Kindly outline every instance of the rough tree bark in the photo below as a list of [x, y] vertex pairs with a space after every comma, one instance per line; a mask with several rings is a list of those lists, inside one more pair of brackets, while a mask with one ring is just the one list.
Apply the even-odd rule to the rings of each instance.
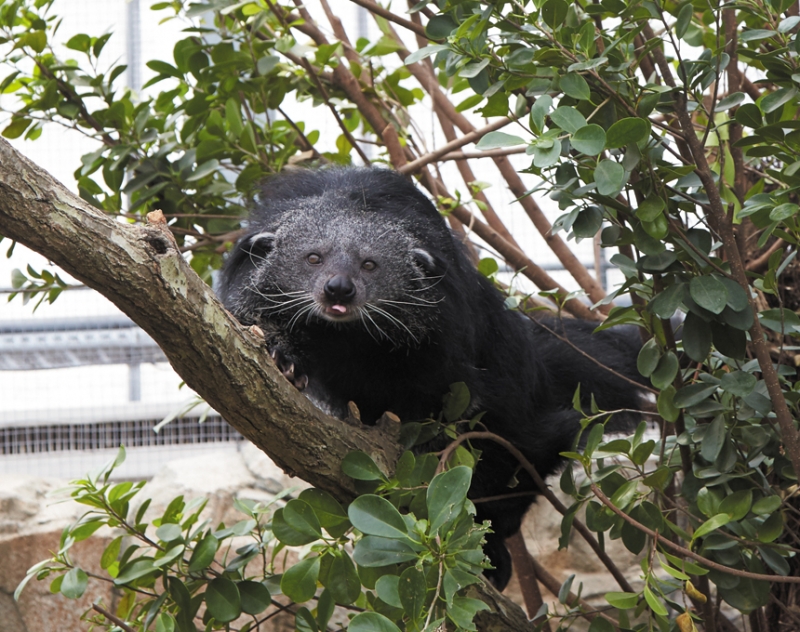
[[[76, 278], [104, 295], [140, 326], [159, 344], [179, 376], [235, 428], [291, 475], [299, 477], [347, 502], [357, 495], [352, 480], [341, 472], [341, 460], [352, 450], [363, 450], [389, 475], [401, 451], [396, 441], [399, 424], [386, 415], [375, 427], [351, 425], [321, 413], [291, 386], [275, 367], [257, 334], [241, 326], [222, 306], [214, 294], [184, 260], [167, 228], [162, 225], [131, 225], [116, 221], [69, 192], [55, 179], [14, 150], [6, 141], [0, 138], [0, 234], [37, 251]], [[474, 595], [492, 607], [476, 620], [481, 629], [518, 631], [532, 628], [521, 608], [486, 585], [479, 587]]]

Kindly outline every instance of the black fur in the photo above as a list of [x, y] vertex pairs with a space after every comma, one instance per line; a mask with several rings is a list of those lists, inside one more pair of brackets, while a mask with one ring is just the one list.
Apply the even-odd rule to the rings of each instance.
[[[248, 235], [239, 242], [223, 269], [220, 293], [225, 305], [243, 322], [265, 328], [273, 355], [287, 376], [325, 410], [343, 417], [348, 400], [357, 403], [365, 422], [374, 422], [388, 409], [407, 422], [437, 414], [450, 383], [466, 382], [472, 397], [470, 412], [485, 411], [482, 421], [489, 430], [505, 437], [523, 452], [543, 477], [554, 472], [562, 461], [558, 453], [571, 449], [581, 419], [571, 404], [578, 383], [585, 403], [592, 393], [601, 409], [638, 408], [638, 389], [595, 364], [528, 317], [506, 308], [502, 294], [477, 272], [435, 208], [410, 182], [394, 172], [374, 168], [291, 172], [268, 181], [248, 226]], [[617, 372], [637, 381], [638, 338], [629, 332], [591, 332], [596, 324], [564, 319], [545, 323]], [[477, 520], [491, 519], [493, 532], [484, 547], [495, 568], [486, 575], [502, 590], [511, 576], [511, 560], [503, 541], [517, 531], [534, 495], [477, 504]], [[482, 453], [469, 495], [479, 498], [535, 489], [533, 483], [504, 449], [489, 441], [477, 444]], [[507, 485], [516, 478], [519, 483], [511, 490]]]

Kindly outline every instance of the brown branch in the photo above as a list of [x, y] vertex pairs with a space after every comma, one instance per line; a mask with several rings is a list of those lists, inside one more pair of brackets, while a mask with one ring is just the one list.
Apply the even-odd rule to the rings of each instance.
[[103, 608], [97, 604], [93, 604], [91, 608], [126, 632], [135, 632], [135, 630], [124, 622], [123, 620], [117, 617]]
[[303, 65], [322, 96], [324, 101], [334, 117], [340, 129], [352, 147], [358, 154], [364, 164], [368, 166], [371, 162], [354, 138], [343, 122], [335, 106], [330, 102], [330, 98], [327, 91], [317, 75], [316, 71], [307, 58], [302, 58]]
[[787, 244], [784, 240], [779, 238], [762, 254], [748, 263], [745, 269], [749, 272], [754, 272], [761, 273], [767, 268], [770, 257], [778, 250]]
[[413, 161], [406, 164], [397, 170], [401, 173], [407, 175], [415, 173], [428, 164], [438, 161], [441, 157], [463, 146], [477, 141], [487, 134], [506, 126], [514, 120], [506, 117], [479, 129], [465, 134], [459, 138], [455, 139], [439, 148], [428, 153]]
[[521, 530], [504, 541], [511, 555], [514, 569], [516, 573], [529, 619], [533, 620], [534, 624], [542, 623], [542, 619], [534, 619], [544, 602], [539, 588], [535, 568], [532, 562], [533, 557], [528, 550]]
[[526, 153], [526, 147], [517, 147], [513, 148], [500, 148], [474, 152], [462, 151], [452, 152], [441, 157], [439, 161], [459, 161], [475, 159], [492, 158], [499, 156], [506, 156]]
[[728, 567], [708, 559], [690, 550], [675, 543], [637, 521], [617, 507], [610, 500], [595, 483], [591, 483], [591, 489], [595, 495], [604, 505], [631, 525], [658, 541], [661, 545], [698, 562], [709, 568], [727, 574], [739, 577], [778, 583], [800, 583], [800, 577], [789, 577], [761, 574]]
[[[368, 10], [371, 14], [380, 16], [405, 28], [424, 38], [429, 39], [424, 28], [420, 25], [399, 16], [385, 9], [371, 0], [352, 0], [350, 1]], [[430, 40], [434, 42], [439, 40]]]

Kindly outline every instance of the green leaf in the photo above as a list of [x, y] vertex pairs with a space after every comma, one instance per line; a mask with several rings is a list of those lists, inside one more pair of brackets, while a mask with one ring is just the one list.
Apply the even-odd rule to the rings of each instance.
[[638, 487], [638, 481], [632, 480], [633, 481], [628, 481], [619, 487], [610, 499], [613, 505], [624, 510], [634, 499], [636, 495]]
[[447, 609], [447, 616], [460, 628], [466, 630], [477, 630], [473, 622], [475, 615], [480, 611], [490, 609], [488, 605], [481, 600], [465, 597], [456, 596], [453, 600], [453, 606]]
[[195, 572], [203, 570], [211, 564], [219, 547], [219, 540], [209, 532], [200, 542], [194, 550], [190, 559], [188, 568], [189, 572]]
[[763, 561], [777, 574], [783, 576], [788, 576], [791, 570], [788, 561], [782, 555], [772, 548], [759, 546], [757, 547]]
[[[591, 96], [589, 85], [583, 77], [577, 73], [568, 73], [560, 78], [560, 88], [566, 95], [581, 101], [589, 101]], [[603, 145], [605, 145], [605, 132], [603, 132]], [[596, 155], [600, 153], [598, 150], [596, 153], [587, 155]]]
[[155, 632], [174, 632], [176, 627], [176, 621], [174, 617], [170, 614], [165, 612], [161, 612], [156, 619], [156, 623]]
[[75, 567], [67, 572], [63, 577], [60, 588], [60, 592], [66, 597], [72, 599], [77, 599], [83, 595], [88, 585], [88, 576], [82, 569]]
[[106, 547], [103, 552], [100, 563], [102, 569], [108, 569], [114, 561], [116, 561], [119, 555], [123, 536], [118, 536], [111, 541]]
[[541, 8], [541, 16], [544, 21], [551, 29], [556, 30], [562, 26], [567, 15], [568, 9], [568, 4], [563, 0], [547, 0]]
[[342, 461], [342, 471], [348, 476], [354, 479], [367, 481], [374, 480], [384, 480], [385, 477], [381, 471], [369, 455], [361, 451], [354, 451], [347, 454]]
[[655, 369], [650, 376], [651, 382], [655, 388], [662, 389], [669, 387], [675, 379], [680, 367], [678, 358], [672, 351], [668, 351], [659, 361]]
[[471, 480], [472, 472], [467, 466], [458, 466], [448, 471], [436, 475], [428, 487], [426, 501], [430, 523], [430, 534], [436, 533], [443, 526], [458, 516], [462, 512]]
[[299, 499], [311, 506], [320, 525], [324, 528], [338, 527], [349, 522], [347, 514], [341, 504], [327, 492], [315, 488], [311, 488], [302, 491], [299, 495]]
[[470, 402], [470, 395], [469, 390], [464, 382], [458, 382], [450, 385], [449, 392], [443, 397], [443, 413], [447, 422], [454, 422], [462, 418], [469, 406]]
[[704, 362], [711, 348], [712, 337], [710, 325], [694, 313], [690, 312], [687, 316], [683, 328], [683, 348], [687, 355], [693, 360], [697, 362]]
[[45, 32], [40, 30], [26, 32], [20, 40], [23, 45], [28, 46], [38, 53], [42, 53], [47, 43], [47, 36]]
[[337, 604], [348, 605], [354, 603], [361, 594], [361, 582], [352, 561], [345, 551], [333, 551], [323, 556], [320, 561], [319, 580], [330, 592]]
[[280, 582], [281, 592], [293, 601], [297, 603], [303, 603], [313, 598], [316, 591], [317, 581], [319, 573], [320, 561], [320, 557], [316, 556], [304, 560], [293, 566], [284, 572]]
[[614, 197], [619, 193], [625, 182], [625, 172], [623, 166], [613, 160], [605, 159], [599, 162], [594, 173], [594, 177], [598, 193], [602, 195]]
[[425, 606], [427, 591], [427, 586], [424, 575], [422, 571], [412, 566], [404, 571], [400, 576], [398, 586], [398, 595], [404, 610], [413, 620], [417, 620], [423, 612]]
[[91, 47], [91, 38], [86, 34], [76, 34], [68, 40], [66, 44], [67, 48], [83, 52], [88, 52]]
[[218, 170], [219, 166], [219, 162], [215, 159], [211, 159], [201, 164], [197, 168], [186, 180], [188, 182], [193, 182], [199, 180], [208, 175]]
[[561, 585], [558, 592], [557, 597], [558, 601], [562, 604], [566, 604], [569, 598], [571, 587], [576, 575], [574, 573], [569, 575], [565, 581]]
[[482, 137], [476, 145], [476, 148], [480, 150], [485, 150], [501, 148], [524, 144], [527, 142], [525, 140], [517, 136], [498, 131], [494, 131], [486, 134]]
[[716, 112], [722, 112], [730, 108], [740, 104], [744, 100], [746, 95], [742, 92], [735, 92], [726, 96], [719, 101], [716, 108]]
[[553, 99], [548, 95], [542, 95], [536, 99], [530, 110], [530, 117], [531, 125], [535, 131], [541, 133], [544, 129], [545, 117], [552, 107]]
[[740, 106], [737, 110], [735, 117], [736, 122], [744, 126], [754, 129], [760, 128], [763, 124], [763, 118], [761, 110], [756, 104], [748, 103]]
[[259, 59], [256, 65], [259, 75], [263, 76], [269, 74], [277, 65], [280, 61], [280, 57], [273, 55], [268, 55]]
[[321, 527], [312, 507], [301, 499], [295, 499], [288, 502], [283, 509], [283, 517], [287, 524], [295, 530], [308, 536], [322, 537]]
[[373, 536], [367, 536], [358, 541], [354, 548], [353, 559], [359, 566], [369, 568], [380, 567], [412, 561], [417, 559], [418, 555], [408, 544], [399, 540]]
[[[295, 616], [295, 632], [319, 632], [320, 627], [317, 621], [312, 614], [309, 609], [303, 606], [297, 609]], [[257, 631], [260, 626], [257, 626], [256, 629]]]
[[796, 87], [792, 87], [788, 88], [781, 88], [767, 95], [760, 99], [760, 105], [762, 110], [766, 113], [773, 112], [787, 103], [794, 98], [798, 91]]
[[701, 455], [707, 461], [711, 463], [715, 461], [721, 450], [726, 437], [726, 432], [725, 417], [719, 414], [708, 426], [702, 440]]
[[777, 206], [770, 212], [769, 216], [770, 220], [779, 222], [787, 219], [797, 214], [799, 207], [796, 203], [785, 203]]
[[386, 575], [379, 578], [375, 586], [376, 593], [380, 599], [391, 606], [398, 608], [402, 608], [403, 606], [399, 596], [398, 587], [400, 577], [396, 575]]
[[449, 50], [449, 46], [445, 44], [436, 44], [427, 46], [426, 46], [415, 51], [408, 55], [404, 61], [404, 65], [410, 65], [445, 50]]
[[569, 133], [573, 134], [588, 124], [585, 118], [578, 110], [570, 106], [560, 106], [549, 115], [555, 125]]
[[218, 577], [209, 582], [205, 592], [204, 597], [208, 611], [214, 619], [221, 623], [226, 623], [232, 621], [241, 615], [242, 611], [239, 591], [235, 583], [229, 579], [224, 577]]
[[18, 118], [12, 118], [11, 123], [3, 129], [2, 136], [9, 139], [14, 139], [20, 137], [32, 122], [30, 119]]
[[425, 26], [426, 35], [432, 40], [445, 39], [458, 26], [452, 18], [446, 14], [439, 14], [430, 19]]
[[741, 371], [733, 371], [722, 376], [720, 385], [722, 389], [738, 397], [745, 397], [751, 393], [755, 387], [758, 379], [752, 374]]
[[693, 300], [700, 306], [714, 314], [720, 314], [724, 309], [727, 304], [728, 298], [728, 292], [726, 286], [717, 277], [711, 276], [699, 276], [692, 279], [690, 283], [690, 294]]
[[671, 384], [663, 388], [657, 399], [657, 408], [659, 413], [665, 421], [672, 422], [676, 421], [680, 414], [680, 409], [675, 406], [674, 403], [675, 388]]
[[164, 523], [156, 531], [156, 536], [164, 542], [171, 542], [182, 537], [182, 530], [180, 524], [170, 523]]
[[660, 600], [655, 595], [648, 586], [644, 586], [644, 596], [648, 605], [654, 614], [665, 617], [667, 614], [666, 608]]
[[289, 546], [300, 546], [311, 543], [321, 537], [314, 532], [307, 532], [299, 531], [293, 527], [285, 520], [283, 507], [275, 511], [272, 521], [272, 531], [279, 542]]
[[710, 533], [720, 527], [728, 523], [731, 519], [729, 515], [725, 513], [721, 513], [714, 516], [705, 522], [697, 528], [692, 536], [693, 541]]
[[682, 302], [687, 286], [685, 283], [676, 283], [666, 289], [655, 297], [648, 305], [648, 310], [656, 314], [659, 318], [666, 319], [670, 319]]
[[650, 133], [650, 125], [645, 119], [634, 117], [621, 119], [612, 125], [606, 132], [606, 148], [612, 149], [624, 147], [629, 144], [636, 144], [648, 138]]
[[574, 149], [586, 155], [595, 156], [601, 153], [605, 147], [606, 137], [603, 128], [595, 124], [590, 124], [583, 127], [570, 137], [570, 142]]
[[776, 495], [762, 497], [752, 506], [751, 510], [755, 515], [768, 516], [779, 509], [781, 505], [781, 498]]
[[407, 526], [399, 512], [388, 500], [376, 495], [368, 494], [356, 498], [348, 508], [348, 515], [353, 526], [365, 534], [397, 539], [408, 539]]
[[635, 608], [638, 604], [639, 600], [639, 595], [635, 593], [621, 592], [609, 592], [604, 595], [604, 599], [612, 606], [619, 609], [624, 610]]
[[263, 583], [248, 580], [238, 582], [237, 587], [240, 595], [242, 611], [247, 614], [256, 615], [267, 609], [271, 604], [271, 596], [269, 591]]
[[603, 220], [603, 213], [597, 206], [590, 206], [581, 210], [577, 217], [573, 223], [572, 228], [573, 235], [579, 239], [593, 237], [601, 227]]
[[470, 585], [481, 582], [480, 577], [468, 572], [456, 568], [446, 569], [442, 585], [445, 595], [445, 600], [449, 609], [457, 592]]
[[655, 338], [650, 338], [642, 347], [637, 358], [637, 368], [643, 377], [649, 377], [655, 369], [661, 357], [661, 351]]
[[349, 632], [400, 632], [400, 630], [393, 622], [383, 615], [376, 612], [363, 612], [356, 615], [350, 622], [347, 628]]
[[716, 391], [717, 386], [713, 384], [697, 383], [682, 387], [676, 394], [674, 398], [674, 405], [680, 408], [685, 408], [693, 406], [703, 401], [712, 395]]
[[725, 497], [719, 505], [718, 512], [728, 514], [732, 521], [739, 521], [745, 518], [749, 512], [752, 505], [752, 490], [739, 490]]
[[160, 570], [154, 564], [152, 558], [146, 557], [138, 558], [133, 561], [128, 563], [121, 569], [119, 574], [114, 580], [114, 585], [121, 585], [133, 582], [149, 574]]
[[693, 18], [694, 8], [691, 2], [686, 2], [679, 11], [675, 26], [675, 36], [679, 39], [683, 39], [691, 22], [692, 16]]

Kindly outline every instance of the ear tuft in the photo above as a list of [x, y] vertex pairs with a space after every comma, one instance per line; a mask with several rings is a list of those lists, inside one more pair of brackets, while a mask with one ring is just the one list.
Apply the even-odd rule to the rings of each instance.
[[437, 265], [435, 258], [428, 251], [421, 248], [415, 248], [411, 251], [415, 261], [422, 267], [425, 272], [432, 273], [436, 271]]
[[273, 249], [277, 235], [271, 232], [260, 232], [245, 239], [242, 243], [242, 249], [249, 254], [257, 256], [263, 256], [267, 254]]

